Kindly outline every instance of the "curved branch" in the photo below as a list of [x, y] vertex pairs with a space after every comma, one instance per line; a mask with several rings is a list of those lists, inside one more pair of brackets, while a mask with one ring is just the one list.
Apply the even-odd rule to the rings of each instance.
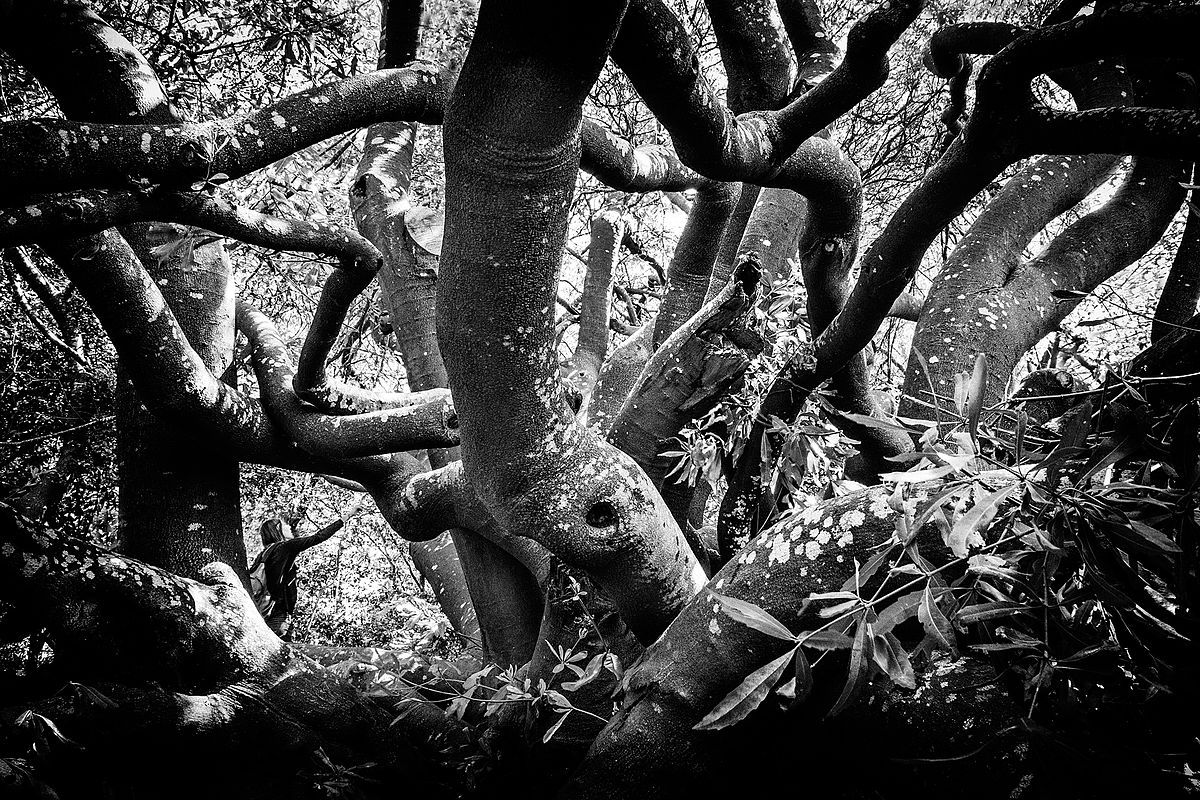
[[31, 198], [25, 206], [0, 209], [0, 245], [35, 242], [50, 235], [80, 236], [136, 222], [151, 221], [187, 224], [249, 244], [279, 250], [297, 251], [340, 256], [350, 268], [374, 273], [381, 256], [374, 246], [357, 232], [336, 223], [281, 219], [229, 203], [223, 197], [202, 192], [142, 192], [111, 190], [90, 190]]
[[220, 447], [229, 448], [238, 459], [260, 463], [290, 463], [296, 455], [293, 444], [269, 419], [260, 405], [213, 376], [186, 339], [157, 286], [122, 237], [110, 230], [99, 235], [96, 253], [73, 256], [65, 253], [57, 261], [96, 314], [112, 341], [141, 400], [157, 415], [185, 429], [202, 433]]
[[93, 187], [126, 187], [130, 184], [182, 187], [222, 174], [231, 178], [243, 176], [323, 139], [381, 121], [404, 120], [439, 123], [449, 79], [436, 65], [416, 61], [403, 69], [377, 71], [300, 92], [247, 115], [202, 123], [163, 125], [104, 125], [51, 119], [11, 122], [0, 126], [0, 195], [9, 204], [31, 195]]
[[1130, 107], [1059, 111], [1034, 101], [1030, 83], [1035, 76], [1111, 57], [1156, 59], [1172, 54], [1188, 54], [1200, 29], [1200, 9], [1192, 5], [1161, 5], [1127, 2], [1088, 16], [1025, 32], [993, 57], [981, 72], [977, 84], [975, 113], [984, 128], [1009, 128], [1018, 154], [1112, 152], [1190, 158], [1200, 144], [1200, 114], [1190, 110]]
[[673, 333], [704, 306], [714, 265], [721, 249], [722, 236], [741, 194], [741, 184], [712, 182], [698, 191], [692, 208], [668, 266], [665, 293], [653, 324], [654, 330], [652, 346], [659, 349]]
[[582, 154], [580, 167], [612, 189], [630, 192], [664, 191], [675, 192], [707, 185], [712, 180], [686, 166], [672, 148], [662, 145], [645, 145], [637, 147], [593, 121], [585, 118], [581, 124]]
[[1022, 27], [1007, 23], [988, 21], [980, 21], [947, 25], [940, 28], [930, 37], [926, 63], [934, 74], [946, 80], [952, 80], [963, 71], [965, 65], [969, 65], [970, 59], [963, 57], [969, 54], [993, 55], [1010, 44], [1027, 31]]
[[625, 72], [656, 117], [672, 134], [676, 150], [685, 164], [715, 179], [769, 185], [799, 146], [880, 86], [887, 76], [887, 50], [915, 18], [924, 4], [918, 0], [897, 0], [885, 3], [865, 17], [850, 32], [845, 60], [818, 85], [778, 111], [756, 111], [737, 116], [723, 105], [696, 66], [698, 58], [687, 34], [674, 14], [658, 0], [635, 0], [630, 5], [613, 49], [613, 60]]
[[627, 227], [619, 211], [607, 208], [591, 220], [591, 235], [580, 303], [577, 344], [569, 360], [563, 366], [564, 375], [586, 399], [591, 393], [608, 350], [609, 337], [608, 332], [614, 270], [619, 259], [621, 244]]
[[402, 407], [345, 416], [333, 416], [307, 407], [292, 389], [294, 374], [289, 354], [269, 318], [246, 303], [238, 302], [237, 327], [250, 340], [252, 361], [266, 408], [302, 449], [320, 458], [343, 459], [386, 454], [430, 447], [447, 447], [457, 444], [457, 421], [446, 390], [432, 390], [421, 394], [419, 401]]

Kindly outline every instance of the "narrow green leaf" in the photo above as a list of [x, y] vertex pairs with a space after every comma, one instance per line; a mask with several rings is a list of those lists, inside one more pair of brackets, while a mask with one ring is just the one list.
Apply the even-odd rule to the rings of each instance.
[[815, 593], [811, 593], [805, 598], [809, 601], [828, 600], [857, 600], [859, 595], [850, 591], [844, 590], [840, 591]]
[[852, 576], [841, 587], [844, 592], [859, 588], [869, 582], [883, 564], [890, 558], [892, 547], [889, 547], [873, 556]]
[[554, 735], [561, 727], [572, 711], [568, 710], [563, 712], [557, 721], [547, 730], [542, 739], [543, 743], [548, 743]]
[[885, 481], [896, 483], [917, 483], [940, 479], [955, 472], [954, 466], [942, 466], [907, 472], [892, 472], [884, 473], [879, 477]]
[[977, 433], [980, 415], [985, 396], [988, 377], [987, 354], [981, 351], [976, 356], [971, 377], [967, 389], [966, 415], [968, 423], [968, 431], [972, 439], [977, 439]]
[[726, 614], [735, 620], [753, 629], [770, 636], [787, 641], [795, 641], [795, 636], [778, 620], [768, 612], [753, 603], [735, 598], [713, 593], [714, 598], [718, 601]]
[[[965, 558], [968, 554], [968, 543], [971, 536], [985, 530], [997, 513], [1002, 502], [1020, 487], [1020, 483], [1013, 483], [978, 500], [955, 524], [951, 530], [947, 543], [956, 557]], [[981, 537], [978, 543], [982, 544]]]
[[874, 653], [874, 660], [877, 666], [897, 685], [910, 690], [916, 688], [915, 675], [911, 663], [903, 646], [895, 635], [890, 633], [882, 635], [876, 631], [873, 645]]
[[873, 660], [873, 646], [874, 636], [871, 624], [863, 619], [859, 624], [850, 653], [850, 660], [847, 680], [839, 697], [827, 715], [829, 717], [835, 716], [845, 709], [858, 695], [866, 684], [870, 673], [870, 665]]
[[[1169, 537], [1157, 529], [1137, 520], [1129, 519], [1129, 528], [1125, 528], [1122, 533], [1131, 531], [1139, 536], [1151, 545], [1151, 550], [1156, 549], [1173, 554], [1177, 554], [1182, 552], [1181, 548]], [[1109, 528], [1111, 532], [1122, 527], [1118, 524]], [[1130, 540], [1134, 537], [1122, 536], [1120, 538]]]
[[731, 726], [744, 719], [761, 704], [786, 669], [794, 652], [790, 651], [748, 675], [739, 685], [717, 704], [712, 711], [693, 727], [694, 730], [716, 730]]
[[818, 615], [822, 618], [827, 619], [835, 617], [853, 609], [863, 601], [856, 597], [853, 599], [825, 608], [819, 610]]
[[900, 596], [891, 604], [879, 612], [875, 627], [877, 634], [887, 634], [897, 625], [917, 615], [918, 608], [926, 590], [922, 589]]
[[918, 611], [918, 617], [923, 626], [927, 636], [931, 638], [935, 643], [953, 654], [958, 654], [954, 635], [949, 622], [938, 606], [931, 591], [927, 587], [924, 591]]
[[801, 648], [796, 648], [795, 653], [795, 684], [794, 695], [792, 699], [793, 705], [804, 701], [810, 695], [813, 685], [811, 666]]
[[801, 644], [816, 650], [824, 651], [850, 648], [854, 641], [846, 634], [832, 630], [819, 630], [810, 632], [802, 632], [796, 636]]
[[829, 409], [833, 415], [839, 416], [849, 421], [866, 427], [887, 430], [894, 430], [908, 434], [910, 431], [902, 425], [886, 420], [867, 415], [849, 412], [843, 412], [830, 407]]
[[577, 680], [564, 682], [560, 685], [564, 691], [573, 692], [596, 679], [601, 673], [603, 669], [607, 653], [599, 653], [590, 660], [586, 668]]
[[1014, 602], [989, 602], [964, 607], [955, 614], [955, 620], [963, 624], [971, 624], [1010, 616], [1031, 610], [1023, 604]]

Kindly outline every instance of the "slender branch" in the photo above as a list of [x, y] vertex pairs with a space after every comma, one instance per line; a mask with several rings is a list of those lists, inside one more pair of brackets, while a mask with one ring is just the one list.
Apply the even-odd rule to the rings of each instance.
[[675, 331], [701, 309], [705, 303], [713, 268], [721, 248], [721, 233], [725, 230], [741, 192], [741, 184], [715, 182], [699, 190], [667, 270], [666, 292], [654, 322], [653, 348], [660, 348]]
[[612, 299], [614, 271], [620, 254], [620, 246], [627, 228], [619, 210], [607, 209], [593, 217], [586, 269], [580, 303], [577, 345], [569, 360], [564, 366], [566, 377], [585, 398], [590, 395], [608, 350], [610, 313]]
[[335, 416], [307, 407], [293, 390], [294, 372], [287, 349], [269, 318], [246, 303], [239, 302], [237, 316], [238, 329], [250, 340], [252, 361], [266, 408], [302, 449], [318, 457], [329, 459], [344, 459], [393, 453], [429, 447], [447, 447], [457, 443], [457, 422], [446, 390], [431, 390], [420, 394], [418, 401], [404, 406], [346, 416]]
[[95, 312], [112, 341], [141, 399], [156, 415], [207, 436], [244, 460], [259, 462], [273, 460], [278, 451], [288, 449], [287, 438], [269, 420], [259, 405], [212, 375], [184, 336], [158, 288], [124, 240], [112, 230], [98, 235], [99, 245], [94, 253], [74, 255], [49, 250]]
[[347, 267], [374, 273], [381, 256], [371, 243], [356, 232], [336, 223], [282, 219], [231, 204], [220, 195], [201, 192], [142, 192], [103, 190], [90, 190], [33, 198], [25, 206], [0, 209], [0, 245], [35, 242], [51, 234], [80, 236], [140, 221], [170, 222], [191, 225], [253, 245], [280, 250], [308, 252], [340, 256]]
[[[60, 299], [44, 280], [22, 249], [14, 248], [6, 251], [8, 263], [12, 265], [11, 271], [6, 270], [13, 298], [30, 322], [50, 343], [59, 349], [80, 368], [86, 371], [91, 370], [91, 364], [84, 354], [82, 338], [62, 307]], [[22, 292], [16, 280], [18, 274], [34, 289], [35, 294], [41, 299], [57, 325], [62, 336], [56, 335], [34, 310]], [[63, 337], [71, 338], [74, 343], [68, 343]]]
[[756, 111], [737, 116], [722, 104], [705, 78], [694, 66], [698, 59], [687, 34], [674, 14], [660, 0], [633, 0], [613, 49], [613, 60], [627, 74], [658, 120], [671, 132], [676, 149], [684, 163], [714, 179], [769, 184], [800, 145], [881, 85], [887, 76], [887, 50], [915, 18], [924, 3], [913, 0], [899, 0], [883, 4], [853, 27], [849, 36], [846, 56], [842, 63], [817, 86], [778, 111]]
[[127, 187], [131, 181], [138, 185], [166, 185], [181, 188], [217, 175], [240, 177], [331, 136], [381, 121], [404, 120], [440, 123], [448, 79], [436, 65], [417, 61], [403, 69], [377, 71], [300, 92], [247, 115], [202, 123], [163, 125], [105, 125], [50, 119], [10, 122], [0, 126], [0, 200], [21, 202], [30, 195], [92, 187]]

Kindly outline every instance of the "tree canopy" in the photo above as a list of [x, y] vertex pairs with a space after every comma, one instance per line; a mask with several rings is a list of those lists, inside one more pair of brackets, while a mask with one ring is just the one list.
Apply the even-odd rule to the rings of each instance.
[[[1191, 198], [1200, 134], [1194, 49], [1200, 5], [1187, 1], [950, 3], [909, 0], [600, 0], [579, 6], [495, 0], [253, 0], [0, 0], [0, 248], [5, 272], [0, 546], [0, 785], [22, 797], [379, 797], [406, 790], [435, 796], [692, 797], [802, 785], [841, 797], [906, 797], [945, 791], [999, 797], [1183, 796], [1196, 790], [1197, 481], [1200, 476], [1200, 213]], [[299, 564], [303, 581], [264, 618], [251, 595], [254, 551], [295, 529]], [[369, 498], [370, 519], [327, 525], [351, 496]]]

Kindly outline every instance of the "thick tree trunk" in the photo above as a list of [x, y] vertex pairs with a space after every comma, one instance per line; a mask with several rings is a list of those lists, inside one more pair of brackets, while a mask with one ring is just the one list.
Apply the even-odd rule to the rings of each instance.
[[[832, 652], [813, 667], [814, 692], [787, 716], [779, 714], [769, 699], [746, 719], [725, 730], [697, 730], [693, 727], [748, 675], [787, 651], [789, 643], [743, 624], [726, 613], [715, 594], [756, 604], [796, 633], [828, 625], [815, 603], [802, 602], [810, 593], [836, 591], [894, 535], [896, 511], [888, 504], [889, 489], [876, 487], [815, 505], [759, 536], [717, 574], [625, 676], [620, 707], [561, 796], [572, 798], [683, 798], [720, 792], [765, 793], [797, 775], [822, 775], [820, 786], [831, 787], [839, 765], [854, 769], [845, 791], [847, 797], [912, 796], [921, 788], [962, 779], [939, 764], [908, 774], [888, 762], [890, 758], [947, 756], [969, 753], [1011, 722], [1014, 711], [996, 685], [995, 671], [972, 660], [940, 662], [913, 695], [894, 689], [878, 689], [879, 694], [862, 700], [863, 713], [822, 721], [846, 680], [846, 650]], [[1006, 798], [1019, 774], [1020, 756], [1002, 753], [974, 763], [973, 770], [988, 770], [991, 778], [981, 796]], [[938, 706], [957, 697], [976, 722], [968, 728], [944, 718]], [[682, 656], [701, 669], [680, 669]]]
[[631, 459], [577, 426], [558, 380], [553, 335], [556, 278], [565, 238], [566, 216], [578, 169], [581, 104], [600, 69], [625, 8], [616, 1], [590, 10], [583, 40], [562, 41], [554, 32], [563, 23], [562, 8], [538, 6], [516, 10], [486, 4], [443, 125], [447, 180], [447, 224], [437, 308], [438, 333], [462, 427], [463, 466], [471, 485], [502, 526], [536, 540], [568, 564], [582, 569], [611, 596], [632, 629], [644, 640], [654, 638], [703, 582], [704, 574], [652, 484]]
[[[241, 532], [238, 462], [235, 457], [209, 449], [176, 428], [157, 420], [136, 400], [128, 383], [122, 380], [117, 407], [118, 416], [121, 541], [125, 552], [183, 575], [195, 576], [204, 565], [219, 559], [244, 577], [246, 557]], [[93, 122], [178, 122], [156, 77], [142, 55], [81, 2], [58, 0], [44, 5], [22, 6], [9, 18], [1, 44], [53, 91], [63, 110], [74, 119]], [[223, 375], [233, 358], [233, 293], [229, 265], [219, 242], [199, 247], [186, 242], [160, 263], [148, 250], [156, 244], [146, 227], [128, 231], [196, 352], [214, 375]], [[102, 245], [84, 242], [54, 243], [51, 249], [56, 258], [82, 261], [109, 256], [95, 250]], [[61, 45], [52, 53], [36, 43], [50, 40]], [[184, 232], [169, 228], [176, 237]]]

